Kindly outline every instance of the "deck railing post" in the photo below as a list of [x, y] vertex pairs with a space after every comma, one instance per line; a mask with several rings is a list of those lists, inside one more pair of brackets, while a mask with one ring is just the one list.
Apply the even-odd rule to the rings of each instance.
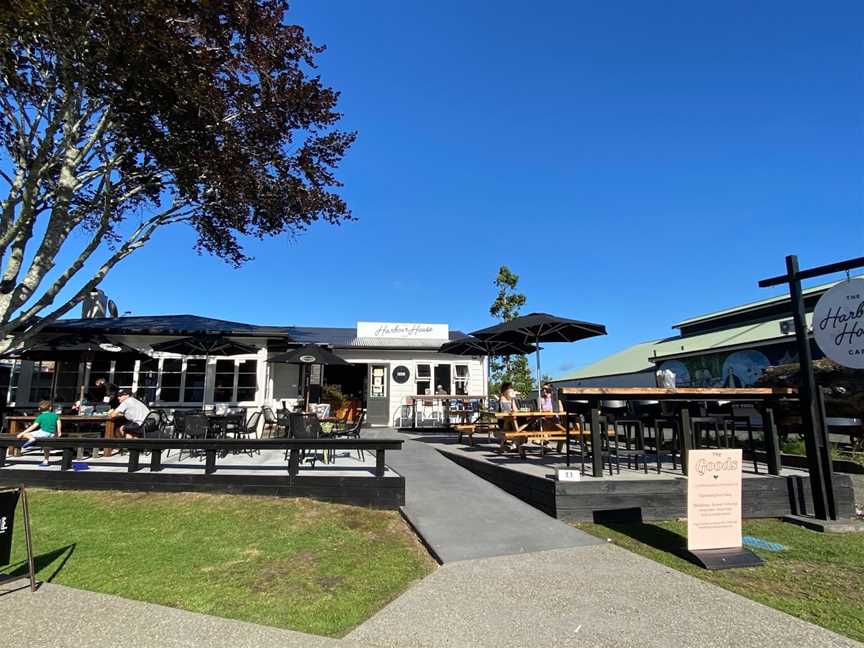
[[295, 448], [291, 448], [289, 455], [289, 475], [292, 477], [296, 477], [299, 472], [299, 462], [300, 458], [299, 449]]
[[62, 450], [61, 467], [61, 471], [67, 471], [71, 469], [72, 463], [73, 452], [73, 448], [69, 447], [64, 447]]
[[766, 460], [769, 474], [774, 475], [780, 475], [781, 469], [781, 455], [779, 445], [779, 437], [774, 414], [773, 408], [767, 406], [762, 410], [763, 426], [763, 430], [766, 453]]
[[216, 469], [216, 449], [205, 449], [205, 473], [210, 474], [215, 473]]
[[151, 449], [150, 472], [158, 472], [162, 470], [161, 455], [162, 451], [158, 449]]
[[385, 450], [381, 448], [376, 449], [376, 458], [375, 477], [383, 477], [385, 473]]
[[128, 468], [128, 472], [132, 473], [138, 471], [140, 467], [139, 464], [140, 451], [136, 447], [129, 450]]

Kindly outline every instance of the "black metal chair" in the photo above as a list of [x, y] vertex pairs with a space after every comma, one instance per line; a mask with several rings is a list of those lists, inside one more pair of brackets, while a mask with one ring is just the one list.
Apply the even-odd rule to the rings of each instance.
[[274, 436], [278, 436], [278, 429], [279, 421], [276, 415], [270, 407], [264, 406], [261, 411], [263, 417], [262, 438], [273, 438]]
[[[614, 451], [616, 459], [616, 463], [620, 462], [620, 458], [622, 454], [626, 457], [628, 470], [635, 461], [635, 469], [639, 470], [639, 462], [642, 461], [645, 474], [648, 470], [647, 463], [647, 454], [645, 450], [644, 425], [642, 420], [633, 414], [627, 401], [602, 401], [601, 405], [603, 416], [603, 422], [607, 429], [611, 428], [614, 435]], [[622, 451], [619, 446], [619, 428], [623, 431], [625, 447]], [[620, 475], [620, 464], [616, 469]]]
[[[335, 426], [331, 433], [331, 436], [352, 439], [360, 439], [360, 431], [366, 415], [366, 409], [360, 409], [354, 422], [343, 428]], [[358, 457], [361, 462], [365, 460], [365, 454], [362, 449], [358, 449]]]
[[634, 401], [634, 407], [635, 413], [643, 422], [644, 429], [653, 431], [653, 439], [651, 434], [644, 434], [644, 443], [654, 446], [658, 475], [661, 471], [662, 465], [662, 457], [665, 441], [665, 429], [671, 430], [672, 441], [671, 458], [673, 469], [677, 469], [677, 460], [679, 451], [680, 435], [680, 427], [673, 406], [659, 401]]
[[[301, 413], [290, 413], [290, 424], [291, 438], [298, 439], [320, 439], [322, 431], [317, 416], [313, 414]], [[310, 453], [306, 450], [301, 450], [301, 461], [307, 459], [307, 454], [311, 454], [311, 462], [313, 469], [317, 456], [315, 452]], [[285, 455], [285, 461], [289, 459], [290, 450], [286, 450]]]
[[[209, 423], [206, 416], [202, 414], [188, 414], [183, 417], [183, 432], [180, 438], [192, 440], [206, 440], [209, 434]], [[201, 456], [201, 450], [189, 449], [188, 453], [190, 457], [197, 456]], [[182, 460], [183, 449], [179, 450], [178, 460]]]

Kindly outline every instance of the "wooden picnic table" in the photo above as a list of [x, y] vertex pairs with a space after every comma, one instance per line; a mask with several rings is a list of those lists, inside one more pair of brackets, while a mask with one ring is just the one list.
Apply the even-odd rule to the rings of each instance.
[[[559, 401], [587, 401], [589, 405], [592, 448], [600, 448], [602, 436], [600, 428], [601, 401], [669, 401], [689, 404], [709, 401], [720, 402], [750, 402], [762, 414], [768, 468], [769, 474], [780, 475], [780, 457], [778, 436], [772, 404], [784, 399], [797, 399], [797, 389], [748, 387], [738, 388], [712, 388], [690, 387], [672, 388], [650, 387], [563, 387], [558, 390]], [[690, 409], [683, 405], [677, 414], [681, 428], [681, 440], [682, 470], [686, 475], [687, 467], [687, 454], [693, 445]], [[602, 476], [602, 452], [592, 452], [592, 471], [594, 476]], [[569, 465], [569, 432], [564, 432], [567, 439], [567, 459]], [[566, 417], [565, 425], [569, 431], [570, 417]]]
[[[115, 422], [114, 418], [103, 415], [92, 415], [88, 416], [70, 415], [62, 415], [58, 418], [61, 422], [61, 434], [67, 434], [62, 429], [63, 423], [95, 423], [102, 424], [104, 428], [103, 438], [110, 439], [115, 438]], [[9, 424], [9, 434], [16, 435], [35, 421], [36, 415], [15, 415], [4, 418]], [[103, 451], [104, 456], [111, 456], [114, 451], [112, 448], [104, 448]]]
[[567, 430], [562, 412], [546, 411], [513, 411], [511, 412], [495, 412], [496, 419], [502, 422], [502, 429], [495, 434], [500, 440], [500, 451], [505, 451], [507, 442], [514, 441], [521, 457], [525, 458], [525, 451], [524, 444], [530, 441], [543, 443], [551, 441], [556, 441], [560, 445], [566, 441]]

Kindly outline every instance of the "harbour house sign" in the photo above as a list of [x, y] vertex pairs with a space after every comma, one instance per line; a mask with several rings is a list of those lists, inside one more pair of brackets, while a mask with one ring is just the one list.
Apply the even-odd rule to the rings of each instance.
[[842, 366], [853, 368], [864, 368], [864, 279], [852, 279], [837, 284], [822, 295], [814, 310], [812, 324], [815, 341], [825, 355]]
[[357, 322], [357, 338], [380, 338], [415, 339], [438, 340], [447, 341], [449, 337], [449, 328], [447, 324], [405, 323], [371, 322]]

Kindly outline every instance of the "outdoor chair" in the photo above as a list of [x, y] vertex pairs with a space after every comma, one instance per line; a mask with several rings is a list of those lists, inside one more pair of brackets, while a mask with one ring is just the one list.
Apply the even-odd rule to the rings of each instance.
[[[233, 430], [233, 435], [235, 439], [242, 439], [244, 440], [256, 437], [259, 423], [261, 419], [261, 411], [253, 411], [244, 424], [240, 424]], [[249, 454], [251, 458], [256, 453], [260, 453], [260, 450], [249, 449], [242, 452]]]
[[142, 426], [144, 438], [155, 438], [161, 436], [161, 429], [162, 419], [159, 412], [151, 410], [145, 419]]
[[[206, 416], [202, 414], [189, 414], [181, 417], [183, 420], [183, 432], [180, 438], [194, 440], [204, 440], [208, 437], [209, 431], [209, 424]], [[202, 455], [200, 450], [189, 449], [188, 453], [190, 457]], [[183, 450], [179, 449], [178, 461], [182, 459]]]
[[278, 428], [279, 422], [277, 417], [271, 408], [267, 406], [263, 406], [261, 412], [263, 417], [262, 438], [272, 438], [278, 435]]
[[644, 442], [653, 446], [656, 462], [656, 470], [659, 475], [661, 471], [663, 450], [665, 442], [665, 430], [670, 428], [672, 437], [671, 459], [673, 466], [673, 470], [677, 468], [677, 459], [680, 445], [680, 427], [676, 416], [673, 407], [668, 404], [657, 401], [635, 401], [634, 406], [636, 413], [643, 423], [645, 430], [653, 430], [653, 439], [650, 433], [644, 435]]
[[[300, 413], [290, 413], [290, 423], [291, 437], [297, 439], [317, 439], [321, 437], [321, 429], [320, 424], [317, 418], [314, 414]], [[318, 455], [312, 451], [310, 460], [313, 468]], [[301, 461], [306, 460], [308, 450], [301, 450]], [[288, 462], [290, 450], [286, 450], [284, 460]]]
[[[360, 431], [366, 415], [366, 409], [361, 409], [356, 417], [354, 422], [347, 427], [341, 428], [337, 425], [331, 433], [332, 436], [353, 439], [360, 439]], [[361, 462], [366, 458], [363, 449], [358, 449], [358, 457]]]
[[[606, 425], [613, 430], [616, 460], [623, 454], [627, 460], [628, 470], [635, 461], [635, 469], [639, 470], [639, 461], [642, 460], [644, 472], [648, 473], [647, 456], [645, 449], [644, 428], [642, 420], [632, 414], [627, 401], [602, 401], [601, 405], [606, 421]], [[624, 433], [625, 448], [622, 452], [619, 447], [619, 426]], [[620, 474], [620, 465], [617, 470]]]
[[718, 421], [718, 425], [722, 425], [725, 443], [725, 447], [734, 447], [738, 445], [737, 433], [739, 426], [747, 431], [747, 444], [753, 460], [754, 472], [758, 474], [759, 470], [755, 443], [753, 422], [750, 416], [735, 410], [733, 402], [714, 402], [708, 412], [712, 416]]

